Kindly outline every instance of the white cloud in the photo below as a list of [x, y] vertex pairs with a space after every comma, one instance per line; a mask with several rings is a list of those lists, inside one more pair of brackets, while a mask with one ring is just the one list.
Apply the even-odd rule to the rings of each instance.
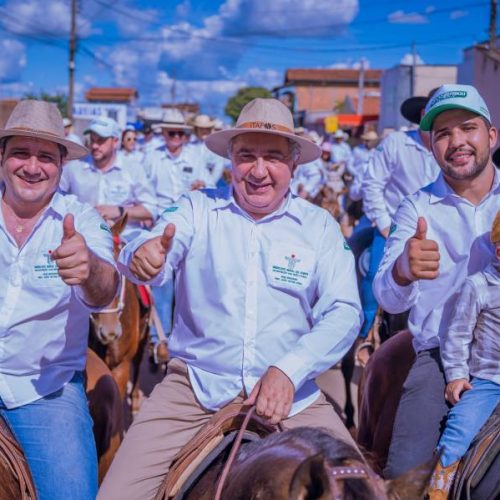
[[449, 17], [450, 17], [451, 20], [457, 20], [457, 19], [465, 17], [469, 15], [469, 12], [465, 10], [455, 10], [451, 12]]
[[[401, 66], [402, 65], [413, 65], [413, 58], [414, 58], [413, 54], [410, 53], [406, 53], [400, 61]], [[425, 63], [421, 57], [417, 54], [416, 55], [416, 63], [417, 65], [421, 65], [425, 64]]]
[[436, 9], [436, 7], [432, 5], [430, 5], [425, 8], [425, 12], [426, 14], [430, 14], [434, 12]]
[[0, 42], [0, 52], [2, 56], [0, 59], [0, 82], [4, 82], [6, 83], [19, 81], [21, 77], [22, 71], [26, 65], [26, 49], [24, 44], [14, 39], [2, 39]]
[[[0, 8], [0, 22], [9, 32], [22, 35], [57, 37], [69, 34], [71, 13], [70, 12], [70, 2], [63, 0], [7, 0], [4, 5]], [[79, 35], [83, 37], [88, 36], [91, 32], [91, 22], [84, 16], [79, 14], [77, 25]]]
[[388, 20], [390, 23], [405, 24], [425, 24], [429, 22], [428, 18], [420, 13], [414, 12], [410, 12], [406, 13], [402, 10], [398, 10], [388, 15]]
[[[359, 70], [361, 67], [361, 60], [357, 60], [357, 61], [350, 59], [344, 61], [340, 61], [329, 66], [328, 67], [328, 68], [335, 69], [354, 69]], [[367, 58], [363, 58], [363, 63], [364, 69], [366, 69], [370, 68], [370, 62]]]
[[184, 0], [176, 6], [176, 14], [180, 17], [187, 17], [189, 14], [191, 10], [191, 1], [189, 0]]

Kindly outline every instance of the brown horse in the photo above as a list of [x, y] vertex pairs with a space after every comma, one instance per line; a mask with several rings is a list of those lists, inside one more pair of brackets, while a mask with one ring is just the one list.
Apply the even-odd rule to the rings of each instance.
[[[405, 330], [398, 333], [385, 342], [381, 346], [370, 358], [365, 368], [359, 388], [359, 415], [358, 444], [370, 453], [376, 471], [381, 472], [386, 463], [393, 430], [394, 421], [404, 382], [415, 359], [415, 354], [412, 344], [412, 337], [409, 331]], [[482, 433], [488, 425], [492, 431], [474, 442], [462, 462], [456, 481], [466, 485], [462, 490], [467, 490], [467, 494], [463, 493], [459, 497], [475, 499], [498, 498], [500, 470], [499, 413], [498, 409], [484, 427]]]
[[[224, 484], [221, 499], [227, 500], [266, 499], [281, 500], [290, 499], [295, 500], [384, 499], [421, 499], [435, 463], [431, 463], [411, 471], [403, 477], [390, 481], [384, 481], [374, 473], [360, 453], [353, 447], [319, 429], [302, 427], [271, 435], [261, 440], [247, 443], [242, 446]], [[206, 471], [182, 498], [188, 499], [205, 500], [214, 498], [215, 490], [226, 456], [221, 455]]]
[[[131, 393], [132, 405], [132, 413], [138, 411], [140, 404], [140, 393], [138, 385], [139, 368], [147, 341], [147, 335], [149, 315], [149, 308], [142, 303], [138, 287], [122, 277], [120, 292], [110, 305], [101, 312], [92, 314], [91, 319], [91, 331], [89, 346], [103, 359], [110, 369], [119, 389], [123, 401], [126, 397], [128, 383], [131, 377], [131, 368], [133, 368]], [[117, 258], [121, 247], [119, 236], [127, 221], [126, 216], [117, 221], [111, 229], [113, 235], [115, 259]]]
[[100, 484], [104, 477], [122, 440], [124, 431], [123, 404], [115, 381], [109, 369], [105, 364], [92, 350], [87, 349], [86, 376], [86, 392], [89, 405], [89, 410], [94, 423], [93, 430], [98, 456], [98, 478]]

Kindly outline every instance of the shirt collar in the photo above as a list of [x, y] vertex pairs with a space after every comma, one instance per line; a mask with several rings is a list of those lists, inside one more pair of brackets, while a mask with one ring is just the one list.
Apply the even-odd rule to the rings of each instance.
[[[460, 197], [448, 184], [444, 178], [442, 172], [440, 172], [435, 182], [430, 185], [430, 203], [436, 203], [442, 200], [448, 196], [453, 196]], [[489, 193], [500, 191], [500, 176], [497, 168], [495, 168], [494, 173], [494, 178], [492, 187]]]
[[[300, 204], [294, 201], [296, 197], [289, 191], [287, 195], [285, 196], [284, 201], [278, 209], [255, 222], [258, 223], [267, 221], [271, 219], [279, 217], [283, 215], [287, 215], [300, 224], [302, 224], [302, 217], [303, 215], [301, 209]], [[221, 190], [217, 190], [217, 197], [215, 201], [214, 210], [227, 208], [232, 205], [234, 207], [240, 212], [253, 220], [236, 202], [234, 196], [233, 187], [229, 186], [228, 188]]]
[[[117, 154], [115, 160], [115, 161], [111, 168], [107, 169], [105, 173], [109, 172], [116, 169], [120, 171], [123, 167], [123, 157], [121, 154]], [[98, 172], [101, 172], [101, 170], [95, 166], [95, 165], [92, 158], [90, 156], [89, 161], [85, 162], [84, 163], [83, 168], [91, 170]]]
[[494, 263], [490, 263], [485, 269], [484, 273], [485, 277], [489, 284], [496, 285], [496, 286], [500, 285], [500, 266], [496, 260], [496, 257], [494, 257], [496, 262]]
[[427, 149], [423, 144], [418, 130], [410, 130], [404, 133], [406, 139], [405, 140], [405, 145], [415, 147], [429, 154], [430, 155], [432, 155], [432, 152]]

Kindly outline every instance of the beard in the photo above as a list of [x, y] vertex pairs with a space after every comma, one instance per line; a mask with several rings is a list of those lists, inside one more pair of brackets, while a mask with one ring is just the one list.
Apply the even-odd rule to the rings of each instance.
[[482, 154], [481, 154], [476, 150], [474, 155], [475, 160], [473, 164], [465, 169], [460, 169], [445, 161], [440, 166], [444, 175], [452, 179], [459, 181], [478, 178], [477, 177], [482, 173], [489, 163], [490, 157], [490, 152], [489, 149]]

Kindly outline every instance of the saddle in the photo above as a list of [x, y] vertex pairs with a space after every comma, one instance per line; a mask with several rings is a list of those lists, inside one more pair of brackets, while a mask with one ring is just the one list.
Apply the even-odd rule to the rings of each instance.
[[[479, 484], [495, 461], [500, 452], [500, 405], [497, 405], [495, 410], [481, 430], [477, 435], [471, 445], [468, 452], [463, 458], [459, 466], [453, 488], [453, 499], [471, 499], [472, 491]], [[500, 498], [500, 483], [497, 481], [496, 490], [490, 498]]]
[[[232, 403], [215, 413], [208, 423], [183, 447], [175, 457], [167, 474], [154, 500], [182, 499], [184, 494], [219, 455], [230, 448], [241, 426], [250, 407], [236, 403]], [[246, 442], [259, 440], [279, 429], [275, 426], [270, 424], [263, 419], [254, 414], [250, 420], [243, 437]]]
[[0, 500], [9, 500], [13, 499], [28, 500], [36, 500], [36, 492], [30, 471], [22, 450], [7, 424], [0, 414]]

